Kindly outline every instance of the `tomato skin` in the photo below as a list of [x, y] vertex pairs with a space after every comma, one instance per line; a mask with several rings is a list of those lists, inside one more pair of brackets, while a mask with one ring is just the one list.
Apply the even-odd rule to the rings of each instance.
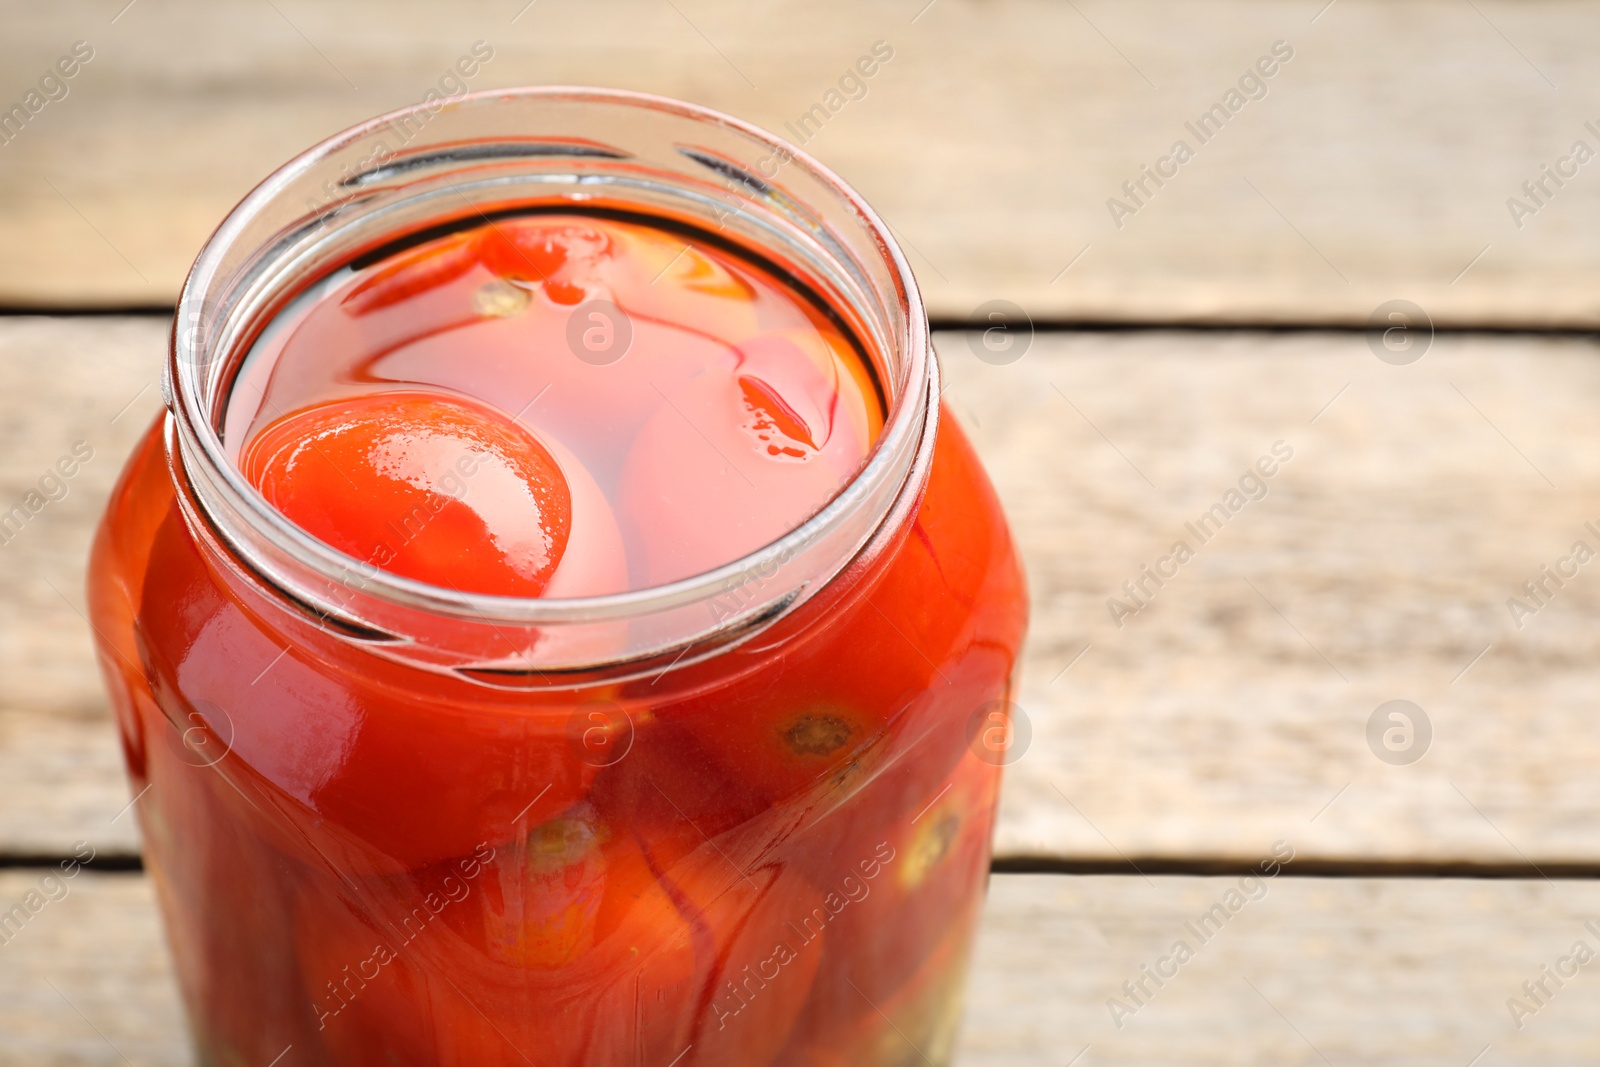
[[[778, 431], [772, 410], [757, 411], [746, 385], [758, 379], [719, 368], [660, 391], [663, 401], [638, 432], [620, 473], [618, 508], [624, 527], [641, 547], [645, 582], [654, 586], [709, 571], [768, 545], [799, 525], [842, 488], [855, 471], [860, 454], [843, 431], [818, 450], [797, 443]], [[772, 462], [770, 449], [786, 451], [782, 494], [764, 485], [762, 465]], [[776, 408], [769, 385], [761, 386], [764, 403]], [[685, 480], [679, 471], [702, 469], [701, 476]]]
[[[674, 910], [626, 848], [607, 848], [603, 859], [583, 845], [567, 849], [577, 864], [552, 863], [549, 851], [533, 861], [533, 882], [523, 885], [531, 850], [516, 845], [485, 850], [370, 886], [369, 904], [352, 908], [348, 893], [331, 900], [307, 899], [296, 930], [306, 988], [317, 997], [318, 1034], [333, 1064], [510, 1065], [534, 1062], [551, 1067], [584, 1067], [597, 1061], [597, 1044], [608, 1036], [658, 1053], [682, 1037], [689, 984], [685, 950], [673, 941], [681, 926]], [[608, 914], [636, 889], [643, 895], [608, 921], [606, 936], [575, 954], [541, 936], [549, 931], [540, 920], [567, 905], [585, 911], [584, 895], [605, 899]], [[634, 999], [661, 989], [679, 994], [643, 1021], [634, 1019]], [[566, 888], [579, 890], [575, 901], [536, 875], [560, 872], [562, 865], [583, 868]], [[507, 932], [527, 918], [532, 940], [507, 939]]]
[[467, 273], [477, 264], [477, 251], [474, 240], [469, 235], [461, 235], [441, 243], [433, 243], [402, 255], [359, 283], [342, 298], [341, 307], [346, 314], [358, 317], [398, 304], [444, 286]]
[[[779, 629], [759, 645], [784, 644], [788, 654], [738, 683], [661, 712], [696, 741], [721, 777], [778, 805], [808, 794], [835, 792], [844, 796], [882, 768], [886, 753], [907, 751], [929, 737], [942, 739], [901, 770], [906, 786], [885, 795], [878, 816], [887, 823], [927, 801], [960, 757], [969, 717], [1007, 687], [1023, 626], [1014, 606], [1026, 599], [1010, 538], [969, 443], [951, 419], [941, 426], [930, 482], [911, 528], [888, 550], [893, 562], [822, 596], [816, 612], [830, 623], [799, 634]], [[960, 506], [975, 480], [995, 508]]]
[[[403, 871], [460, 855], [514, 836], [517, 817], [537, 823], [577, 802], [598, 769], [573, 757], [566, 731], [569, 708], [517, 709], [506, 696], [497, 712], [416, 685], [402, 702], [389, 691], [330, 676], [309, 649], [315, 639], [334, 640], [307, 621], [242, 611], [229, 575], [206, 567], [180, 514], [173, 510], [154, 536], [149, 558], [164, 580], [147, 587], [138, 615], [142, 662], [168, 728], [182, 733], [201, 723], [227, 747], [214, 769], [237, 784], [219, 794], [268, 841], [309, 863], [330, 863], [350, 873]], [[273, 627], [288, 627], [300, 640], [288, 640]], [[242, 666], [254, 680], [240, 679]]]
[[[986, 883], [999, 768], [965, 752], [942, 786], [929, 790], [915, 810], [889, 822], [874, 816], [887, 806], [874, 793], [880, 784], [893, 788], [901, 783], [875, 782], [863, 791], [861, 804], [831, 814], [812, 831], [820, 851], [823, 842], [830, 842], [837, 882], [852, 876], [867, 891], [839, 915], [830, 934], [850, 950], [825, 954], [802, 1028], [816, 1032], [835, 1031], [841, 1021], [875, 1018], [874, 1006], [890, 1003], [925, 970], [937, 966], [935, 952], [947, 930], [966, 928], [961, 919], [974, 916]], [[862, 858], [872, 860], [872, 867], [860, 868]], [[864, 877], [867, 869], [877, 872], [871, 880]]]
[[787, 1043], [809, 997], [828, 941], [825, 930], [807, 939], [796, 924], [821, 898], [808, 879], [796, 870], [775, 866], [758, 871], [714, 894], [704, 909], [706, 927], [714, 933], [718, 948], [715, 968], [708, 983], [709, 1004], [700, 1014], [688, 1063], [709, 1067], [733, 1063], [768, 1064]]
[[572, 524], [572, 497], [559, 465], [542, 443], [506, 417], [474, 402], [419, 392], [385, 392], [340, 400], [284, 415], [253, 436], [240, 462], [244, 472], [273, 506], [312, 535], [355, 558], [415, 580], [482, 593], [536, 597], [544, 591], [564, 554]]
[[319, 1061], [361, 1067], [389, 1064], [422, 1067], [430, 1061], [432, 1020], [437, 1010], [429, 1006], [429, 984], [413, 956], [403, 951], [405, 942], [381, 924], [355, 910], [337, 896], [323, 897], [307, 892], [295, 920], [295, 943], [302, 983], [316, 1020]]
[[[219, 771], [220, 765], [204, 765], [211, 755], [185, 741], [184, 733], [149, 703], [140, 702], [149, 790], [135, 804], [145, 856], [160, 855], [161, 862], [146, 862], [149, 881], [164, 915], [187, 915], [189, 923], [168, 925], [167, 941], [198, 1042], [215, 1051], [232, 1050], [240, 1063], [271, 1062], [308, 1014], [289, 936], [295, 899], [303, 883], [304, 869], [273, 846], [269, 826]], [[240, 960], [248, 960], [249, 984], [228, 980], [240, 972]], [[254, 803], [266, 801], [253, 790]]]
[[[864, 1008], [849, 1022], [846, 1017], [830, 1018], [826, 1027], [808, 1027], [804, 1019], [796, 1029], [800, 1037], [769, 1062], [774, 1067], [856, 1067], [863, 1064], [903, 1065], [950, 1062], [961, 1016], [964, 974], [971, 949], [974, 908], [950, 915], [945, 929], [936, 933], [922, 967], [892, 995], [869, 1003], [846, 983], [843, 990]], [[820, 974], [815, 988], [821, 988], [828, 977]]]
[[[789, 923], [821, 898], [799, 871], [770, 867], [742, 877], [714, 847], [704, 846], [664, 871], [647, 857], [634, 833], [605, 824], [590, 805], [581, 803], [519, 842], [494, 851], [468, 878], [458, 870], [450, 902], [439, 901], [436, 926], [414, 931], [410, 941], [389, 940], [400, 963], [384, 962], [388, 993], [347, 997], [352, 1042], [383, 1032], [382, 1049], [402, 1062], [514, 1063], [521, 1048], [553, 1067], [644, 1061], [687, 1064], [765, 1063], [778, 1053], [804, 1006], [823, 958], [822, 940], [802, 941]], [[322, 932], [330, 919], [362, 929], [361, 919], [318, 904], [307, 909], [316, 933], [303, 938], [323, 947], [339, 940]], [[452, 882], [447, 863], [405, 880], [401, 892], [379, 892], [377, 898], [420, 897], [423, 888]], [[324, 948], [314, 974], [333, 971], [335, 988], [321, 1000], [324, 1011], [337, 1005], [341, 970]], [[336, 954], [353, 957], [375, 935], [347, 936]], [[499, 1020], [491, 1035], [475, 1013]], [[424, 1018], [415, 1017], [418, 1000], [430, 1006]]]
[[612, 239], [597, 227], [577, 223], [535, 219], [508, 219], [491, 223], [478, 235], [476, 249], [480, 260], [487, 269], [507, 281], [543, 285], [545, 291], [557, 304], [579, 305], [598, 285], [597, 269], [612, 253]]

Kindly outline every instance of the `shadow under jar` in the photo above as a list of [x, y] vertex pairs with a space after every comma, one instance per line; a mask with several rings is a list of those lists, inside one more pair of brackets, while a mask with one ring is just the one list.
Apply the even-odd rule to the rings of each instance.
[[[960, 429], [941, 414], [925, 314], [906, 263], [878, 217], [836, 177], [772, 136], [715, 112], [643, 94], [560, 88], [477, 94], [387, 115], [326, 141], [276, 172], [233, 211], [202, 252], [181, 296], [166, 379], [167, 409], [127, 464], [93, 546], [90, 605], [157, 893], [200, 1060], [207, 1065], [878, 1065], [949, 1061], [987, 868], [1003, 748], [995, 748], [1027, 612], [1021, 573], [996, 497]], [[402, 275], [406, 297], [507, 319], [527, 306], [574, 327], [529, 348], [515, 376], [472, 378], [493, 345], [456, 343], [431, 388], [466, 398], [542, 442], [572, 488], [568, 557], [603, 542], [582, 510], [615, 506], [628, 478], [545, 429], [562, 411], [606, 428], [589, 445], [626, 450], [630, 423], [607, 423], [609, 399], [633, 395], [593, 375], [649, 384], [718, 454], [723, 482], [760, 459], [774, 427], [804, 438], [806, 411], [746, 388], [757, 430], [748, 454], [694, 427], [686, 390], [704, 375], [662, 381], [638, 369], [659, 355], [660, 319], [638, 296], [695, 274], [768, 280], [835, 349], [815, 367], [857, 362], [872, 436], [824, 495], [802, 507], [766, 483], [743, 537], [781, 515], [782, 527], [720, 559], [657, 555], [722, 521], [670, 509], [616, 523], [621, 564], [526, 596], [418, 577], [320, 539], [272, 505], [242, 463], [287, 343], [327, 294]], [[683, 243], [658, 278], [605, 302], [554, 275], [484, 279], [484, 240], [558, 216], [574, 233]], [[348, 351], [300, 346], [303, 368], [340, 396], [398, 387]], [[756, 350], [733, 321], [694, 335], [743, 366]], [[632, 334], [621, 357], [585, 358], [587, 327]], [[551, 393], [528, 400], [543, 373]]]

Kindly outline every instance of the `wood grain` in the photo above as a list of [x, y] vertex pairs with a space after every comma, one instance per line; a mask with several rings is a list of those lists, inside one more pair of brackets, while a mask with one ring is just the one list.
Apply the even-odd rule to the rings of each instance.
[[0, 871], [0, 901], [7, 910], [24, 903], [31, 891], [47, 902], [0, 946], [0, 1063], [6, 1066], [85, 1067], [89, 1065], [171, 1067], [193, 1063], [183, 1031], [182, 1015], [149, 881], [140, 875], [103, 875], [83, 871], [66, 880], [57, 869]]
[[[1032, 723], [1032, 742], [1007, 773], [998, 854], [1120, 861], [1123, 857], [1252, 858], [1282, 837], [1308, 858], [1515, 864], [1600, 861], [1600, 745], [1592, 728], [1600, 620], [1600, 572], [1587, 565], [1518, 630], [1505, 602], [1581, 538], [1600, 550], [1600, 463], [1592, 414], [1600, 404], [1600, 363], [1590, 341], [1443, 336], [1411, 367], [1380, 363], [1359, 334], [1126, 332], [1039, 335], [1017, 362], [1001, 367], [978, 361], [963, 333], [938, 335], [951, 407], [975, 439], [1007, 506], [1028, 567], [1035, 608], [1018, 699]], [[132, 848], [131, 819], [111, 820], [128, 801], [77, 603], [90, 527], [122, 455], [159, 402], [151, 389], [166, 326], [156, 319], [0, 320], [0, 501], [16, 501], [75, 439], [91, 440], [97, 452], [61, 503], [48, 506], [0, 555], [0, 794], [0, 851], [59, 851], [80, 838], [106, 848]], [[1414, 700], [1433, 723], [1425, 756], [1409, 767], [1381, 763], [1365, 741], [1369, 716], [1389, 699]], [[1185, 530], [1281, 439], [1294, 456], [1204, 545]], [[1105, 603], [1182, 538], [1195, 541], [1196, 557], [1118, 628]]]
[[[1035, 734], [1008, 776], [997, 850], [1004, 856], [1250, 856], [1282, 836], [1308, 856], [1491, 862], [1594, 861], [1600, 853], [1590, 772], [1598, 756], [1591, 721], [1600, 590], [1586, 567], [1518, 630], [1505, 601], [1562, 554], [1600, 518], [1600, 454], [1589, 442], [1600, 377], [1590, 342], [1440, 337], [1421, 361], [1401, 368], [1378, 362], [1358, 334], [1041, 333], [1013, 366], [979, 363], [963, 333], [938, 336], [952, 407], [984, 454], [1022, 545], [1035, 603], [1019, 698]], [[75, 439], [93, 443], [96, 459], [0, 553], [0, 581], [11, 609], [0, 617], [0, 791], [0, 843], [11, 851], [51, 851], [84, 839], [109, 849], [134, 845], [126, 797], [79, 607], [87, 537], [121, 458], [158, 404], [154, 380], [166, 325], [153, 318], [0, 322], [0, 371], [7, 383], [0, 499], [16, 502]], [[1419, 702], [1435, 728], [1427, 756], [1410, 767], [1382, 764], [1365, 743], [1366, 719], [1389, 698]], [[1295, 451], [1255, 501], [1203, 546], [1185, 529], [1280, 440]], [[1198, 555], [1119, 628], [1105, 603], [1179, 539], [1194, 540]]]
[[[1600, 551], [1600, 466], [1592, 436], [1600, 373], [1592, 342], [1441, 336], [1419, 362], [1400, 368], [1378, 361], [1360, 335], [1135, 333], [1042, 335], [1009, 367], [979, 363], [960, 334], [939, 336], [953, 409], [970, 427], [1012, 519], [1030, 574], [1034, 617], [1018, 701], [1034, 724], [1032, 745], [1010, 769], [998, 843], [1001, 854], [1094, 855], [1254, 854], [1280, 836], [1315, 855], [1519, 861], [1595, 856], [1595, 649], [1600, 646], [1600, 572], [1586, 566], [1518, 629], [1505, 602], [1580, 539]], [[1398, 698], [1418, 703], [1432, 722], [1432, 745], [1409, 767], [1383, 763], [1367, 745], [1366, 724], [1379, 705]], [[1206, 543], [1187, 530], [1281, 440], [1294, 456]], [[1114, 620], [1106, 602], [1158, 561], [1181, 539], [1196, 553], [1136, 614]]]
[[[1480, 1063], [1553, 1066], [1594, 1062], [1600, 1047], [1593, 1020], [1600, 1009], [1600, 985], [1584, 967], [1517, 1029], [1505, 1002], [1584, 940], [1593, 949], [1600, 941], [1583, 925], [1594, 917], [1592, 890], [1582, 883], [1279, 879], [1246, 885], [1224, 878], [997, 876], [991, 882], [956, 1063], [962, 1067], [1033, 1067], [1068, 1064], [1280, 1065], [1365, 1064], [1399, 1067], [1460, 1067], [1490, 1048]], [[0, 1067], [122, 1067], [186, 1067], [191, 1063], [148, 882], [142, 876], [83, 873], [73, 880], [66, 898], [45, 906], [0, 953]], [[1179, 938], [1190, 944], [1195, 955], [1158, 989], [1147, 979], [1145, 1003], [1115, 1026], [1107, 1000], [1133, 1004], [1120, 987], [1166, 956]], [[1204, 943], [1185, 925], [1228, 898], [1231, 889], [1245, 902]], [[38, 887], [42, 871], [0, 873], [0, 901], [8, 906]]]
[[[281, 163], [323, 137], [374, 114], [418, 101], [478, 39], [496, 50], [471, 87], [578, 82], [653, 91], [712, 105], [779, 131], [817, 103], [879, 39], [895, 57], [805, 145], [879, 206], [904, 241], [936, 317], [970, 319], [980, 302], [1006, 297], [1037, 319], [1363, 323], [1383, 300], [1416, 300], [1440, 323], [1595, 326], [1600, 265], [1600, 164], [1582, 166], [1558, 188], [1547, 178], [1537, 214], [1514, 219], [1507, 200], [1564, 158], [1578, 139], [1600, 149], [1599, 84], [1600, 7], [1563, 0], [1463, 4], [1450, 0], [1226, 0], [1201, 6], [1170, 0], [1061, 4], [1045, 0], [884, 0], [742, 5], [726, 0], [619, 0], [608, 5], [375, 3], [140, 0], [135, 6], [78, 0], [8, 9], [0, 53], [0, 108], [16, 102], [80, 39], [96, 56], [0, 153], [0, 305], [156, 305], [170, 302], [198, 248], [234, 201]], [[1280, 40], [1295, 53], [1206, 143], [1186, 130]], [[1184, 139], [1196, 153], [1174, 176], [1131, 199], [1121, 189]], [[1138, 210], [1113, 222], [1112, 196]]]
[[[1517, 1029], [1506, 1003], [1544, 965], [1552, 967], [1581, 939], [1594, 951], [1600, 940], [1583, 926], [1594, 914], [1590, 883], [1288, 879], [1260, 883], [1258, 901], [1239, 891], [1239, 879], [997, 876], [991, 882], [958, 1062], [963, 1067], [1028, 1067], [1113, 1064], [1223, 1065], [1425, 1067], [1501, 1064], [1575, 1065], [1594, 1061], [1600, 1047], [1593, 1021], [1600, 1010], [1600, 985], [1583, 969]], [[1184, 939], [1195, 955], [1159, 988], [1146, 979], [1145, 1005], [1139, 1007], [1121, 988], [1161, 962]], [[1231, 889], [1246, 903], [1204, 942], [1185, 925], [1227, 900]], [[1117, 1027], [1107, 1003], [1113, 996], [1136, 1010]]]
[[0, 320], [0, 512], [7, 512], [36, 491], [78, 441], [93, 449], [93, 458], [64, 483], [66, 496], [46, 504], [20, 530], [0, 529], [0, 534], [0, 751], [0, 852], [62, 852], [79, 839], [103, 849], [132, 850], [138, 845], [133, 816], [119, 813], [130, 799], [83, 612], [83, 572], [94, 527], [123, 462], [160, 407], [159, 371], [168, 332], [165, 319], [151, 318], [62, 320], [20, 318]]

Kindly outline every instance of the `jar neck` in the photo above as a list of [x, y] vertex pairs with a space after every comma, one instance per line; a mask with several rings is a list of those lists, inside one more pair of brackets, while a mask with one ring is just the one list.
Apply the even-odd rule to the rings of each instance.
[[[558, 88], [477, 94], [382, 116], [315, 147], [267, 179], [231, 213], [197, 259], [180, 300], [167, 372], [168, 445], [190, 526], [209, 529], [264, 588], [344, 636], [389, 657], [494, 677], [694, 662], [754, 634], [814, 596], [851, 561], [878, 548], [905, 522], [926, 478], [937, 426], [938, 384], [923, 308], [907, 263], [882, 222], [837, 176], [769, 134], [712, 111], [640, 93]], [[861, 469], [838, 495], [785, 537], [713, 571], [672, 583], [620, 594], [579, 598], [517, 598], [472, 594], [402, 578], [335, 550], [302, 531], [269, 505], [229, 459], [218, 429], [236, 373], [261, 332], [307, 285], [376, 248], [424, 233], [513, 212], [560, 208], [628, 210], [704, 229], [782, 267], [818, 294], [852, 329], [883, 384], [888, 408], [882, 433]]]

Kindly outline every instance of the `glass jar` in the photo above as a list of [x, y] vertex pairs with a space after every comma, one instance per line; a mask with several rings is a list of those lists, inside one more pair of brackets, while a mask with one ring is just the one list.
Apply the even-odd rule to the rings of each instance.
[[[88, 585], [99, 654], [120, 729], [145, 849], [202, 1064], [890, 1065], [949, 1060], [987, 868], [1000, 769], [992, 744], [994, 708], [1005, 708], [1027, 611], [1020, 569], [998, 502], [965, 437], [941, 412], [926, 319], [909, 267], [880, 219], [840, 179], [780, 140], [727, 116], [674, 101], [618, 91], [557, 88], [477, 94], [394, 112], [326, 141], [273, 174], [232, 212], [199, 256], [180, 301], [165, 382], [167, 408], [126, 465], [94, 544]], [[848, 486], [797, 529], [743, 559], [670, 585], [585, 599], [514, 599], [421, 584], [346, 557], [285, 520], [239, 475], [218, 427], [242, 358], [273, 317], [320, 276], [397, 240], [559, 204], [620, 209], [703, 230], [780, 266], [824, 298], [869, 354], [886, 395], [886, 423], [873, 451]]]

